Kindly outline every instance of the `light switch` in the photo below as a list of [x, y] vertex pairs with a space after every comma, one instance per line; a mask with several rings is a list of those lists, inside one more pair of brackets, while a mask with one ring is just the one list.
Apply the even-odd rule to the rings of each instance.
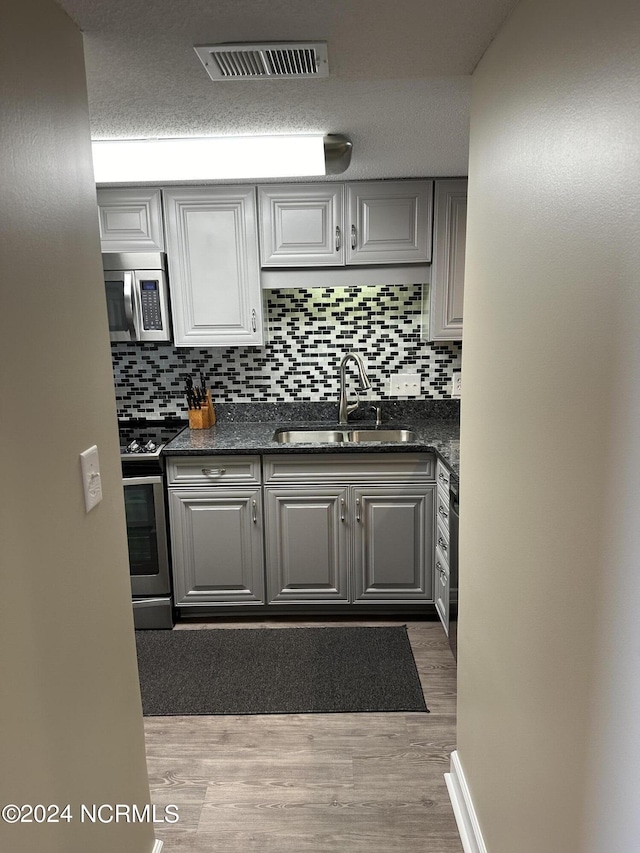
[[86, 512], [88, 512], [97, 504], [102, 500], [102, 493], [98, 451], [97, 446], [95, 445], [80, 453], [80, 456]]

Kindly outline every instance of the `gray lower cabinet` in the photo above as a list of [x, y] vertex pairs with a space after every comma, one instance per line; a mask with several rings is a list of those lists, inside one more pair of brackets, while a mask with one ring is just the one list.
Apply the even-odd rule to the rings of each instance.
[[415, 487], [402, 486], [354, 489], [355, 510], [354, 567], [354, 602], [391, 602], [433, 599], [432, 561], [434, 504], [435, 486], [424, 485]]
[[262, 503], [259, 456], [212, 457], [189, 456], [170, 458], [167, 463], [167, 474], [175, 605], [179, 607], [234, 605], [260, 605], [264, 603], [264, 577]]
[[388, 455], [358, 456], [297, 456], [265, 457], [265, 530], [268, 603], [369, 604], [431, 603], [434, 599], [433, 564], [435, 517], [435, 464], [430, 456]]
[[269, 603], [317, 602], [322, 603], [349, 603], [347, 564], [348, 556], [348, 536], [346, 522], [347, 489], [338, 487], [316, 487], [305, 488], [265, 487], [265, 526], [267, 577], [267, 599]]

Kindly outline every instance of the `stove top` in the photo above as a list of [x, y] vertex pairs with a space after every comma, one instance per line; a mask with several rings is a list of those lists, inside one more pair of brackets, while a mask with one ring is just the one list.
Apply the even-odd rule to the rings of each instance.
[[123, 421], [119, 421], [119, 431], [121, 459], [131, 461], [146, 459], [157, 459], [164, 445], [178, 434], [188, 423], [180, 418], [173, 418], [162, 420], [149, 420], [142, 418]]

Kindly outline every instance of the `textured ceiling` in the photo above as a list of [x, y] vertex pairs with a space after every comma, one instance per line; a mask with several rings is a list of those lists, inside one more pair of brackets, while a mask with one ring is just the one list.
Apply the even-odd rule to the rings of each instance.
[[[80, 0], [57, 0], [84, 32], [93, 138], [102, 138], [307, 132], [345, 133], [354, 143], [352, 164], [344, 177], [350, 179], [393, 177], [464, 175], [467, 171], [470, 74], [517, 0], [342, 0]], [[274, 41], [327, 40], [331, 76], [326, 80], [272, 80], [211, 82], [192, 48], [196, 44], [270, 40]]]

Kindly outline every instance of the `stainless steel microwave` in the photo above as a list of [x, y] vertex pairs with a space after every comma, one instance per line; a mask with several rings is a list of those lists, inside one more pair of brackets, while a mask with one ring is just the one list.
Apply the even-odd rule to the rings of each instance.
[[171, 340], [166, 263], [164, 253], [102, 253], [110, 336], [112, 341], [167, 341]]

